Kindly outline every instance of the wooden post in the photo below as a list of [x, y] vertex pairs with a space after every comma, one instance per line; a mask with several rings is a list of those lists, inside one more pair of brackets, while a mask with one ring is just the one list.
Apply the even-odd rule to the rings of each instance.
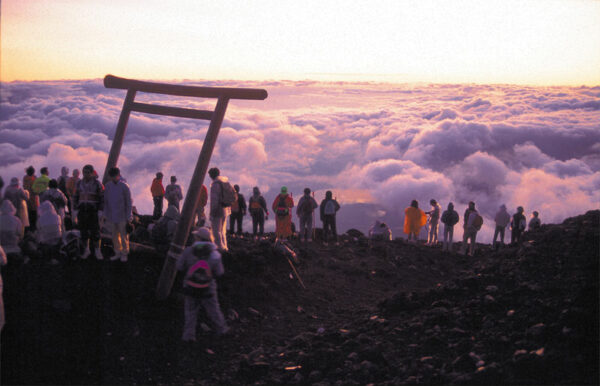
[[175, 235], [167, 255], [159, 280], [156, 291], [156, 295], [158, 299], [163, 299], [167, 298], [171, 290], [176, 274], [175, 264], [185, 246], [195, 216], [202, 185], [205, 178], [209, 163], [226, 110], [229, 98], [221, 96], [218, 100], [212, 119], [203, 144], [181, 212], [181, 218], [178, 224]]
[[102, 181], [105, 185], [109, 178], [108, 173], [109, 169], [116, 166], [121, 150], [132, 105], [137, 91], [133, 89], [128, 89], [127, 93], [119, 119], [107, 162]]

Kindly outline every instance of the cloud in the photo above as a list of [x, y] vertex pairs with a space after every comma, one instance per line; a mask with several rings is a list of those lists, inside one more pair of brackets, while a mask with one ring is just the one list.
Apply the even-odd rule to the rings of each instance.
[[[282, 185], [286, 185], [297, 197], [307, 185], [321, 197], [330, 188], [342, 200], [341, 225], [366, 230], [378, 215], [391, 224], [396, 235], [400, 235], [404, 208], [415, 198], [427, 209], [429, 198], [436, 198], [444, 207], [452, 200], [460, 214], [472, 199], [486, 218], [480, 241], [489, 239], [493, 230], [493, 215], [502, 202], [513, 208], [523, 204], [528, 212], [536, 208], [544, 221], [558, 221], [598, 206], [600, 163], [600, 88], [528, 87], [504, 85], [402, 85], [342, 82], [328, 83], [310, 81], [298, 82], [188, 81], [188, 85], [266, 88], [270, 95], [265, 101], [231, 101], [209, 166], [217, 166], [248, 195], [254, 185], [260, 186], [270, 204]], [[5, 180], [23, 175], [23, 168], [48, 166], [52, 176], [57, 176], [61, 167], [80, 168], [86, 163], [93, 163], [102, 175], [126, 91], [105, 89], [100, 80], [28, 82], [2, 83], [0, 118], [0, 172]], [[160, 170], [166, 175], [177, 175], [185, 191], [195, 167], [209, 124], [205, 121], [133, 113], [130, 119], [119, 163], [133, 191], [136, 206], [145, 214], [152, 209], [149, 187], [154, 173]], [[216, 105], [214, 100], [140, 93], [138, 101], [210, 110]]]

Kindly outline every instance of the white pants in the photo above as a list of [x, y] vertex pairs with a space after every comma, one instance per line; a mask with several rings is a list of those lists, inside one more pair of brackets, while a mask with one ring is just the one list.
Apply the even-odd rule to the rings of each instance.
[[211, 218], [211, 224], [214, 241], [218, 248], [222, 250], [228, 250], [226, 235], [226, 228], [227, 224], [226, 217], [217, 217], [215, 218]]
[[129, 254], [129, 245], [128, 236], [126, 230], [126, 222], [120, 222], [118, 223], [109, 223], [112, 234], [113, 250], [114, 248], [115, 253], [120, 253]]

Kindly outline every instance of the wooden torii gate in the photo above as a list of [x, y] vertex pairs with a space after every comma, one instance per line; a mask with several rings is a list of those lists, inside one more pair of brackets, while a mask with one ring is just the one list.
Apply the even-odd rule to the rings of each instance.
[[[177, 259], [183, 250], [195, 216], [202, 185], [224, 116], [230, 99], [263, 100], [267, 98], [267, 91], [263, 89], [237, 88], [203, 87], [167, 84], [127, 79], [108, 75], [104, 77], [104, 87], [109, 88], [128, 90], [126, 96], [116, 129], [103, 177], [103, 183], [107, 182], [109, 169], [116, 166], [123, 142], [129, 117], [132, 111], [144, 113], [198, 119], [210, 120], [210, 124], [183, 204], [180, 221], [166, 257], [156, 290], [156, 297], [164, 300], [170, 293], [176, 273], [175, 267]], [[139, 103], [134, 101], [137, 91], [180, 96], [211, 98], [217, 98], [215, 110], [211, 111]]]

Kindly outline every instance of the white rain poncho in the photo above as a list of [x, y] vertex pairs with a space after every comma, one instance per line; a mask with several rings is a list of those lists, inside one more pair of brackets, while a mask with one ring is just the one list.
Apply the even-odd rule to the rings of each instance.
[[16, 210], [12, 203], [8, 200], [4, 200], [0, 207], [0, 243], [4, 248], [6, 253], [20, 253], [21, 251], [19, 245], [18, 245], [23, 236], [23, 226], [21, 221], [15, 216]]
[[60, 216], [56, 212], [55, 208], [48, 200], [42, 203], [38, 209], [37, 234], [38, 243], [50, 245], [56, 245], [61, 241], [62, 235], [62, 224]]

